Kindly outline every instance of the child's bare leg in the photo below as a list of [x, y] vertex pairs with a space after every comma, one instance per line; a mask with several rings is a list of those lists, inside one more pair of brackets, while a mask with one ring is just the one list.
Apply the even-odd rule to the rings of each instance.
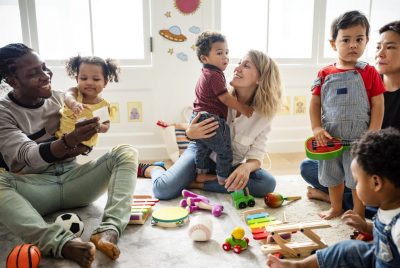
[[65, 244], [62, 249], [62, 256], [66, 259], [72, 260], [73, 261], [79, 264], [79, 265], [84, 268], [88, 268], [92, 266], [91, 265], [95, 258], [95, 255], [96, 249], [94, 244], [90, 242], [84, 242], [79, 238], [75, 238], [65, 243]]
[[307, 197], [310, 199], [314, 199], [322, 201], [329, 203], [330, 203], [330, 199], [328, 194], [316, 188], [314, 188], [310, 186], [308, 186], [307, 189]]
[[195, 181], [198, 182], [203, 182], [212, 181], [217, 179], [216, 176], [216, 175], [204, 173], [205, 174], [198, 174], [196, 177]]
[[329, 195], [331, 204], [331, 208], [329, 210], [320, 212], [318, 215], [322, 218], [327, 220], [330, 219], [340, 216], [343, 212], [342, 205], [344, 189], [344, 183], [342, 183], [336, 186], [330, 187], [329, 188]]
[[154, 170], [159, 169], [164, 171], [165, 169], [159, 166], [150, 166], [148, 167], [147, 167], [144, 173], [145, 178], [151, 178], [151, 172]]
[[319, 268], [317, 258], [315, 254], [310, 256], [305, 259], [298, 261], [283, 260], [276, 257], [270, 254], [267, 257], [267, 267], [274, 268], [282, 268], [286, 267], [301, 268]]
[[360, 215], [364, 220], [365, 218], [365, 207], [362, 202], [359, 198], [355, 189], [352, 189], [352, 193], [353, 203], [354, 205], [353, 210], [356, 214]]
[[97, 249], [104, 253], [106, 255], [113, 260], [114, 260], [118, 258], [120, 254], [120, 250], [117, 246], [118, 237], [118, 233], [114, 230], [109, 229], [103, 232], [92, 235], [90, 239], [93, 242]]

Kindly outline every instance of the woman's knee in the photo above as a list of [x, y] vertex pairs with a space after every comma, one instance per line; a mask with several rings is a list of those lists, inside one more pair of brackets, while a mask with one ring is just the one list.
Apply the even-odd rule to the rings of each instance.
[[123, 145], [118, 145], [112, 148], [111, 152], [114, 159], [119, 162], [119, 161], [126, 162], [130, 162], [136, 165], [138, 165], [138, 151], [132, 145], [126, 144], [121, 144]]

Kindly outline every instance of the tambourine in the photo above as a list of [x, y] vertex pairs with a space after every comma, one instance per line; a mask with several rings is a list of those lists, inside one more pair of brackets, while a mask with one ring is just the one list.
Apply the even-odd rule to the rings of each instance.
[[173, 227], [179, 227], [184, 225], [188, 220], [188, 218], [189, 212], [185, 209], [181, 207], [168, 207], [164, 208], [160, 208], [153, 212], [152, 217], [151, 223], [153, 226], [168, 227], [168, 228]]

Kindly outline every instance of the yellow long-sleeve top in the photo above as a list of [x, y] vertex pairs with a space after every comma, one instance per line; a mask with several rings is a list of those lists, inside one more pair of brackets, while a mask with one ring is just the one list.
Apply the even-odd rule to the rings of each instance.
[[[78, 116], [74, 115], [73, 111], [68, 107], [64, 104], [63, 108], [60, 111], [61, 116], [60, 123], [60, 128], [55, 134], [56, 138], [61, 138], [65, 134], [72, 132], [75, 128], [75, 124], [81, 119], [89, 119], [93, 118], [93, 111], [97, 110], [103, 107], [108, 107], [110, 112], [110, 104], [104, 99], [98, 103], [94, 104], [84, 104], [89, 108], [85, 108]], [[92, 147], [97, 144], [98, 134], [96, 134], [90, 139], [81, 143], [87, 146]], [[78, 91], [77, 101], [82, 103], [83, 99], [82, 94]]]

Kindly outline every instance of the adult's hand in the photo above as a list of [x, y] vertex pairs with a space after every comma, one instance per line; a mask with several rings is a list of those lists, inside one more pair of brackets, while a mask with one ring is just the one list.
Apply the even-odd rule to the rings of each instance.
[[93, 118], [76, 123], [75, 128], [75, 130], [65, 136], [66, 141], [69, 146], [71, 147], [75, 147], [83, 141], [87, 141], [88, 140], [97, 133], [98, 133], [100, 129], [100, 125], [99, 118], [95, 117]]
[[233, 191], [240, 190], [246, 187], [247, 183], [248, 183], [251, 170], [250, 166], [246, 163], [242, 163], [234, 170], [226, 180], [225, 183], [225, 188], [229, 191]]
[[216, 134], [215, 130], [219, 127], [218, 122], [213, 118], [208, 118], [199, 123], [197, 123], [200, 117], [200, 113], [198, 113], [195, 118], [194, 117], [186, 131], [186, 134], [188, 138], [193, 139], [202, 139], [211, 137], [215, 135]]

